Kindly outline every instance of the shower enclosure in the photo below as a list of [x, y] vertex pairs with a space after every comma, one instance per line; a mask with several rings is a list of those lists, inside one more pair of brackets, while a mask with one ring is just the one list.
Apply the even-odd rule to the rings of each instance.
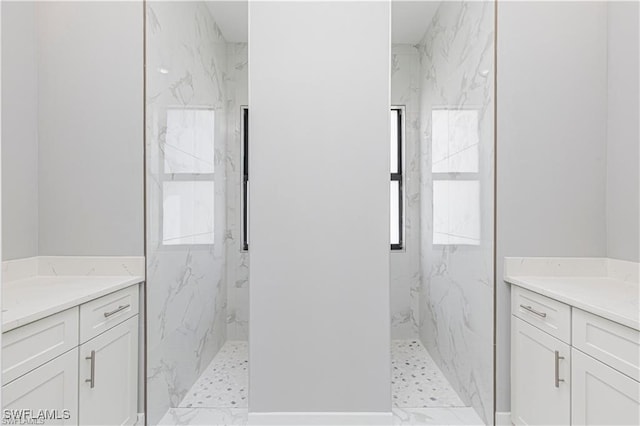
[[[390, 406], [398, 421], [419, 421], [421, 416], [450, 415], [461, 421], [493, 423], [494, 243], [494, 100], [495, 5], [494, 1], [393, 2], [388, 11], [392, 19], [388, 68], [390, 84], [389, 120], [391, 164], [389, 190], [389, 296]], [[260, 9], [246, 2], [203, 1], [177, 2], [146, 2], [146, 251], [147, 261], [146, 389], [147, 424], [210, 421], [244, 424], [251, 409], [249, 401], [249, 232], [250, 216], [249, 167], [262, 157], [248, 157], [254, 135], [249, 141], [249, 79], [263, 77], [250, 74], [248, 16]], [[257, 238], [268, 235], [263, 228]]]

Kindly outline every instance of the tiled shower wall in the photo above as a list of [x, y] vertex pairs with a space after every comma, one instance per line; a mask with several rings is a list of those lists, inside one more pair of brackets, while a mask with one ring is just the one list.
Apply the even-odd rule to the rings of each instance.
[[225, 79], [228, 96], [227, 106], [228, 114], [228, 141], [226, 149], [227, 209], [227, 228], [225, 236], [227, 255], [227, 335], [229, 340], [248, 340], [249, 294], [249, 253], [242, 250], [242, 144], [242, 106], [248, 106], [248, 60], [247, 43], [228, 43], [227, 52], [227, 75]]
[[[146, 115], [147, 296], [147, 422], [155, 425], [170, 406], [175, 408], [226, 340], [225, 217], [225, 176], [226, 100], [224, 79], [226, 71], [227, 44], [203, 2], [147, 2]], [[183, 111], [186, 118], [194, 111], [214, 111], [214, 215], [213, 244], [192, 244], [168, 245], [162, 238], [163, 221], [180, 219], [163, 213], [165, 201], [163, 195], [167, 182], [206, 179], [211, 177], [173, 173], [165, 163], [165, 153], [175, 152], [167, 125], [167, 112], [176, 110]], [[196, 149], [170, 161], [194, 161], [211, 163], [211, 157], [203, 158]], [[194, 203], [197, 214], [211, 215], [211, 205]], [[188, 132], [195, 131], [189, 119], [175, 126]]]
[[404, 190], [405, 194], [404, 214], [405, 234], [405, 246], [403, 250], [390, 252], [390, 276], [391, 330], [392, 339], [403, 339], [416, 338], [418, 334], [418, 318], [419, 293], [421, 277], [420, 264], [420, 170], [419, 143], [420, 121], [420, 67], [418, 47], [410, 44], [394, 44], [392, 48], [391, 69], [391, 102], [393, 106], [404, 106], [405, 110], [404, 172], [405, 178]]
[[420, 58], [422, 69], [421, 92], [421, 238], [422, 282], [420, 294], [420, 337], [429, 352], [465, 403], [470, 404], [487, 423], [492, 422], [493, 372], [492, 362], [493, 308], [493, 210], [494, 142], [493, 113], [494, 1], [481, 2], [442, 2], [420, 46]]

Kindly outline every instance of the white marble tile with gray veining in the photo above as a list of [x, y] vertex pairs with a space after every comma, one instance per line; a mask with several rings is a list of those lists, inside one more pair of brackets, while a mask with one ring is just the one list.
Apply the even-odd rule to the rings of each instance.
[[[147, 190], [147, 343], [147, 422], [156, 424], [169, 408], [177, 406], [226, 340], [226, 267], [225, 263], [226, 165], [227, 100], [225, 91], [227, 44], [204, 2], [153, 2], [146, 3], [147, 31], [147, 118], [146, 122]], [[182, 221], [183, 213], [199, 220]], [[203, 191], [211, 196], [197, 197]]]
[[471, 405], [486, 422], [492, 415], [492, 396], [493, 264], [492, 260], [493, 212], [493, 61], [494, 2], [441, 2], [424, 37], [418, 45], [422, 76], [420, 101], [421, 237], [422, 280], [420, 292], [419, 317], [420, 338], [435, 361], [465, 404]]

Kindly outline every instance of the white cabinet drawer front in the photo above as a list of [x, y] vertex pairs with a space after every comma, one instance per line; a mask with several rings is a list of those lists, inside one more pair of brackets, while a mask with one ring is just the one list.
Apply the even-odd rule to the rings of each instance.
[[576, 425], [640, 425], [640, 383], [576, 349], [572, 349], [572, 423]]
[[[14, 418], [29, 409], [35, 414], [40, 410], [56, 410], [47, 412], [54, 417], [38, 424], [53, 425], [78, 425], [78, 347], [43, 365], [12, 382], [2, 387], [3, 417], [12, 414]], [[14, 424], [30, 424], [18, 422]], [[64, 410], [68, 410], [66, 416]]]
[[133, 316], [138, 314], [139, 306], [139, 300], [138, 285], [134, 285], [86, 303], [80, 306], [80, 342], [83, 343], [92, 338]]
[[79, 420], [81, 425], [131, 425], [135, 423], [137, 418], [138, 362], [138, 316], [135, 316], [80, 346]]
[[578, 309], [573, 309], [573, 346], [629, 376], [636, 380], [640, 380], [640, 332], [622, 325]]
[[512, 288], [512, 314], [567, 343], [571, 343], [571, 310], [570, 306], [544, 296], [516, 286]]
[[78, 342], [78, 308], [75, 307], [12, 330], [2, 335], [2, 382], [6, 384], [77, 346]]

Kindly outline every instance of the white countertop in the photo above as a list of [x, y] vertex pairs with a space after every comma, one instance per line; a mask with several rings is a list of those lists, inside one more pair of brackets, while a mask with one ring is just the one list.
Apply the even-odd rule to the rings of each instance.
[[2, 333], [78, 305], [121, 289], [144, 281], [144, 276], [114, 275], [112, 276], [35, 276], [3, 283], [2, 288]]
[[639, 287], [637, 283], [623, 281], [607, 277], [549, 277], [527, 276], [506, 276], [505, 281], [594, 314], [635, 329], [640, 331], [640, 320]]
[[626, 262], [603, 258], [505, 258], [505, 281], [613, 321], [640, 331], [640, 285], [638, 281], [638, 263]]

